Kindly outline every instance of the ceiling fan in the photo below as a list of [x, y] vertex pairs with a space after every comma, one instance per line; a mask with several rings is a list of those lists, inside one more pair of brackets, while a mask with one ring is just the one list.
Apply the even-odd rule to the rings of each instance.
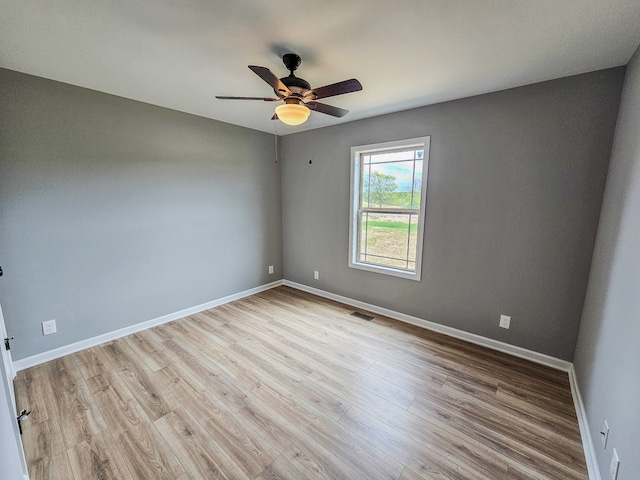
[[311, 110], [337, 117], [342, 117], [347, 114], [348, 110], [321, 103], [315, 100], [363, 90], [362, 86], [356, 78], [312, 89], [307, 81], [294, 75], [294, 71], [300, 66], [301, 58], [297, 54], [289, 53], [283, 56], [283, 63], [290, 72], [288, 76], [278, 79], [268, 68], [259, 66], [249, 65], [250, 69], [272, 87], [278, 98], [260, 97], [215, 96], [217, 99], [234, 100], [258, 100], [272, 102], [283, 100], [284, 104], [277, 106], [272, 120], [280, 120], [289, 125], [298, 125], [304, 123], [308, 118]]

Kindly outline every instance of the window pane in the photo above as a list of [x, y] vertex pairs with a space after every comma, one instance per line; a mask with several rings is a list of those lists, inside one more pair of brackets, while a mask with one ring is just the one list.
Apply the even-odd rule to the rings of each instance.
[[398, 188], [394, 174], [394, 170], [388, 167], [395, 164], [373, 164], [370, 172], [365, 180], [369, 188], [368, 195], [371, 207], [387, 208], [392, 206], [395, 199]]
[[[360, 249], [358, 257], [360, 261], [405, 269], [415, 269], [415, 240], [410, 240], [413, 235], [417, 240], [417, 224], [412, 226], [412, 217], [416, 215], [394, 214], [380, 214], [366, 213], [361, 216], [360, 227]], [[408, 251], [412, 248], [413, 252]]]
[[364, 262], [366, 261], [367, 241], [367, 236], [368, 230], [367, 226], [369, 214], [365, 212], [360, 214], [359, 227], [359, 242], [358, 261]]
[[409, 238], [409, 253], [408, 258], [410, 262], [414, 264], [412, 269], [415, 269], [415, 264], [417, 249], [418, 227], [418, 215], [410, 215]]
[[418, 209], [420, 208], [420, 204], [422, 185], [423, 161], [418, 159], [415, 163], [415, 172], [413, 178], [413, 196], [410, 208]]
[[[368, 178], [370, 191], [367, 193], [372, 207], [397, 208], [419, 208], [419, 201], [415, 202], [415, 194], [411, 195], [415, 184], [414, 164], [422, 163], [421, 161], [416, 162], [411, 161], [377, 164], [371, 165], [371, 172]], [[413, 207], [411, 203], [417, 203], [417, 207]]]
[[368, 207], [370, 206], [371, 194], [370, 195], [371, 185], [371, 175], [370, 173], [371, 169], [371, 165], [364, 165], [363, 172], [362, 185], [361, 206]]
[[405, 162], [381, 163], [371, 165], [365, 174], [363, 180], [363, 192], [362, 201], [364, 206], [369, 207], [390, 208], [388, 207], [407, 208], [412, 208], [412, 195], [411, 193], [415, 183], [413, 167], [416, 162], [410, 161]]

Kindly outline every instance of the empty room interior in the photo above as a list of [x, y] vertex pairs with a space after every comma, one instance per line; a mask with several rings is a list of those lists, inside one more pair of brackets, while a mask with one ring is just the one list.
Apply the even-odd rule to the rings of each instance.
[[317, 479], [549, 479], [640, 480], [640, 11], [640, 2], [622, 0], [492, 1], [367, 1], [107, 2], [0, 0], [0, 331], [3, 335], [0, 413], [2, 479], [294, 480]]

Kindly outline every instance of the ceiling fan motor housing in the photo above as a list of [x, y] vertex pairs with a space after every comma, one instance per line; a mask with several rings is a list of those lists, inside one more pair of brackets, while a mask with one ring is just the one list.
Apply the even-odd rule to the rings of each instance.
[[[293, 53], [288, 53], [283, 56], [283, 62], [285, 66], [291, 73], [287, 76], [279, 79], [296, 97], [298, 96], [303, 97], [306, 92], [311, 89], [310, 83], [301, 78], [295, 76], [293, 72], [301, 65], [301, 57]], [[277, 95], [279, 93], [274, 90]]]
[[298, 55], [293, 53], [290, 53], [283, 55], [283, 62], [286, 68], [292, 73], [300, 66], [301, 62], [301, 57]]
[[311, 89], [310, 83], [301, 78], [293, 76], [293, 74], [289, 75], [291, 76], [284, 77], [280, 79], [283, 84], [287, 86], [292, 93], [302, 95], [307, 91]]

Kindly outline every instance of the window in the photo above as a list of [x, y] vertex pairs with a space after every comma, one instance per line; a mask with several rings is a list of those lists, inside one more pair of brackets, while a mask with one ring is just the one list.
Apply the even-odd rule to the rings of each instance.
[[430, 136], [393, 142], [353, 147], [351, 151], [351, 194], [349, 267], [352, 267], [416, 280], [420, 280], [428, 161]]

